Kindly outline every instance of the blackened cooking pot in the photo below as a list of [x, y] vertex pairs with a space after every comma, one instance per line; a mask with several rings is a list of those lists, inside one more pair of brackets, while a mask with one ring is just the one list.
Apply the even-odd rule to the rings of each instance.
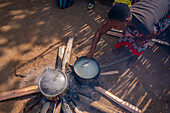
[[89, 59], [85, 56], [83, 56], [79, 58], [78, 57], [74, 64], [74, 69], [73, 69], [76, 81], [81, 84], [88, 84], [95, 81], [97, 78], [100, 72], [100, 68], [98, 62], [93, 58]]
[[38, 83], [39, 88], [42, 94], [49, 99], [56, 98], [58, 95], [58, 97], [64, 93], [65, 92], [68, 85], [68, 80], [66, 75], [59, 69], [47, 69], [49, 70], [45, 70], [40, 77]]

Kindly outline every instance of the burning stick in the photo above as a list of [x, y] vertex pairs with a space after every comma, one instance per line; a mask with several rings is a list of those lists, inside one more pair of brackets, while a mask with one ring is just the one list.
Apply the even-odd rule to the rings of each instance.
[[76, 113], [84, 113], [82, 111], [75, 102], [71, 99], [69, 102], [69, 103]]
[[[61, 109], [62, 102], [61, 100], [57, 107], [54, 108], [53, 113], [60, 113]], [[57, 106], [57, 103], [56, 104]]]
[[38, 104], [43, 97], [40, 93], [39, 95], [38, 95], [30, 100], [27, 104], [24, 109], [25, 112], [27, 112], [31, 109], [32, 109], [34, 105]]
[[133, 113], [141, 113], [141, 110], [140, 109], [125, 101], [124, 101], [111, 93], [108, 91], [107, 91], [101, 87], [97, 86], [95, 86], [94, 89], [99, 92], [101, 93], [112, 100], [113, 101], [121, 106], [129, 111]]
[[56, 99], [53, 111], [53, 113], [55, 113], [57, 105], [57, 101]]
[[50, 105], [50, 102], [46, 102], [43, 106], [42, 111], [41, 109], [41, 113], [47, 113], [48, 110]]
[[72, 113], [72, 112], [69, 105], [68, 106], [68, 101], [64, 98], [66, 97], [62, 97], [63, 105], [62, 104], [62, 109], [63, 113]]

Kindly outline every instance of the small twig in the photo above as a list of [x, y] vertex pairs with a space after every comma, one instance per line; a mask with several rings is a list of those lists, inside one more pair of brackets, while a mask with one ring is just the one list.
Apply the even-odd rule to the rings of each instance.
[[[16, 73], [17, 70], [22, 67], [34, 61], [38, 58], [40, 57], [41, 58], [46, 55], [50, 53], [59, 47], [56, 47], [55, 46], [59, 44], [61, 42], [57, 42], [59, 43], [56, 43], [52, 45], [43, 52], [37, 56], [31, 59], [26, 62], [21, 64], [15, 68], [13, 72], [15, 73], [15, 76], [21, 77], [24, 75], [21, 76], [17, 76], [20, 75]], [[48, 51], [52, 48], [53, 48], [54, 46], [56, 48], [52, 49], [51, 51]]]
[[102, 66], [101, 65], [101, 69], [111, 66], [118, 63], [128, 59], [132, 57], [133, 56], [135, 55], [132, 54], [130, 55], [129, 55], [121, 59], [116, 60], [116, 61], [106, 65]]

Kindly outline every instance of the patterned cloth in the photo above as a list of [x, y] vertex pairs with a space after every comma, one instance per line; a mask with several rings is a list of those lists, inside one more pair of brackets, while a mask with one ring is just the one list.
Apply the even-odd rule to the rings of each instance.
[[[143, 37], [145, 35], [141, 34], [140, 33], [138, 30], [134, 29], [134, 27], [129, 27], [125, 28], [125, 29], [121, 37], [115, 47], [116, 48], [118, 48], [122, 46], [128, 45], [130, 47], [131, 51], [134, 55], [138, 55], [137, 56], [142, 54], [147, 47], [151, 39], [149, 40], [147, 40], [143, 41], [143, 45], [140, 47], [138, 47], [135, 43], [135, 41], [139, 38]], [[170, 18], [166, 19], [164, 19], [161, 21], [156, 25], [155, 25], [157, 32], [156, 36], [154, 37], [152, 38], [154, 38], [164, 30], [170, 25]]]

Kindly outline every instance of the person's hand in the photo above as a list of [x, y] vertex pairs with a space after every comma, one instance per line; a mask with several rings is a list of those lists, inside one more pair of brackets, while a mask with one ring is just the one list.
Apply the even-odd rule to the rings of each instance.
[[94, 53], [94, 52], [89, 51], [86, 55], [87, 58], [89, 59], [93, 57]]
[[143, 40], [143, 38], [140, 38], [136, 39], [135, 43], [137, 46], [138, 47], [142, 47], [143, 45], [144, 38]]

